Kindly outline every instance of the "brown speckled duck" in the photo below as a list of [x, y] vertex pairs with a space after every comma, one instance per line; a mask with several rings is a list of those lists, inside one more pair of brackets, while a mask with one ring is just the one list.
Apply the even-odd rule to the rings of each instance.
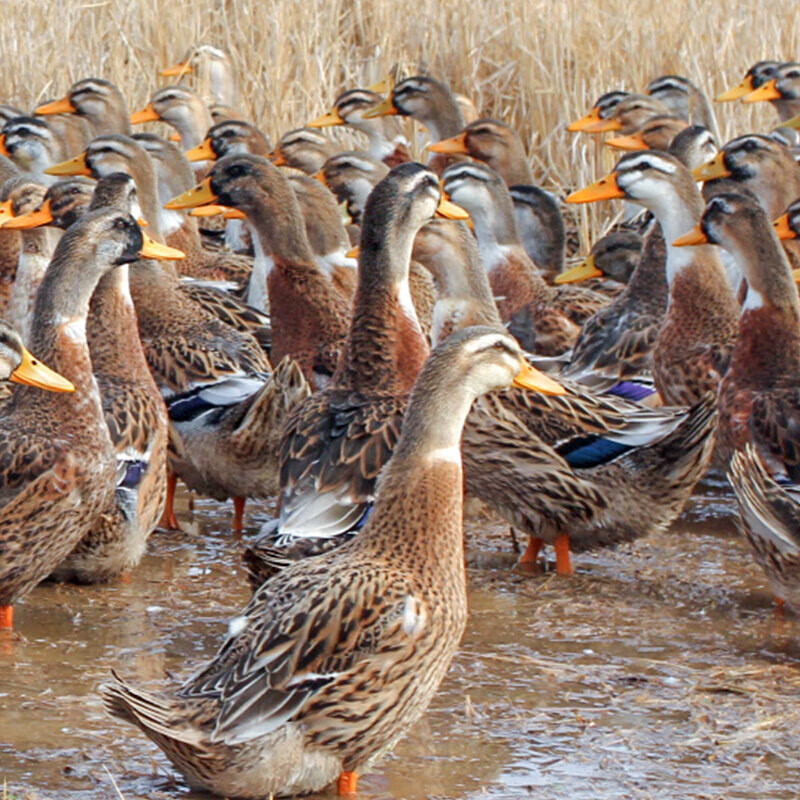
[[40, 115], [50, 115], [73, 114], [87, 121], [91, 126], [93, 135], [118, 134], [129, 135], [130, 125], [126, 102], [121, 92], [114, 84], [100, 78], [87, 78], [73, 84], [65, 96], [61, 99], [38, 106], [33, 113]]
[[321, 169], [327, 159], [335, 154], [335, 145], [315, 128], [300, 128], [285, 133], [279, 140], [269, 157], [273, 164], [277, 166], [288, 166], [299, 170], [309, 175], [314, 175]]

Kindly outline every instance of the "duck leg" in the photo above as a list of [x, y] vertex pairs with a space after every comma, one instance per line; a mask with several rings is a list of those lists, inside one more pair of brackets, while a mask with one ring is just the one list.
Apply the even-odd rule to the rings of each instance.
[[0, 605], [0, 630], [13, 630], [13, 606], [9, 605]]
[[177, 482], [177, 477], [173, 472], [168, 472], [167, 481], [167, 492], [165, 506], [159, 526], [168, 530], [182, 530], [176, 518], [174, 511], [174, 499]]
[[233, 499], [235, 511], [233, 530], [235, 534], [241, 534], [243, 530], [243, 522], [246, 499], [245, 497], [234, 497]]
[[538, 560], [541, 549], [543, 546], [543, 540], [537, 537], [529, 536], [528, 544], [525, 552], [520, 559], [519, 564], [529, 570], [534, 571], [538, 568]]
[[557, 574], [566, 576], [570, 576], [574, 575], [574, 570], [571, 564], [570, 551], [570, 542], [568, 534], [563, 533], [556, 536], [554, 544], [556, 552], [556, 560]]
[[357, 793], [358, 774], [355, 772], [347, 771], [343, 771], [339, 776], [337, 784], [337, 793], [340, 795], [351, 795]]

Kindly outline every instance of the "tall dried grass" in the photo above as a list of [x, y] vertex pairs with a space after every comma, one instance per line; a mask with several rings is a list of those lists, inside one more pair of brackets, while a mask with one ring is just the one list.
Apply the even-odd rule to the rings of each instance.
[[[72, 81], [93, 74], [117, 82], [134, 108], [140, 107], [159, 84], [158, 67], [174, 62], [191, 46], [203, 40], [229, 49], [241, 74], [242, 108], [274, 137], [326, 110], [340, 89], [376, 82], [398, 63], [408, 75], [423, 69], [448, 82], [456, 90], [472, 97], [482, 114], [503, 119], [520, 130], [543, 186], [558, 189], [584, 184], [613, 163], [613, 154], [600, 152], [591, 137], [566, 133], [564, 123], [586, 111], [597, 95], [612, 88], [641, 89], [651, 78], [668, 73], [686, 74], [712, 95], [738, 81], [748, 65], [763, 58], [800, 59], [800, 6], [790, 0], [480, 0], [417, 0], [404, 4], [380, 0], [10, 0], [3, 0], [0, 22], [0, 100], [30, 108], [43, 98], [61, 96]], [[723, 139], [748, 130], [767, 130], [774, 124], [774, 112], [764, 104], [749, 107], [738, 104], [717, 107]], [[591, 207], [581, 211], [584, 232], [595, 225], [595, 214], [608, 212]]]

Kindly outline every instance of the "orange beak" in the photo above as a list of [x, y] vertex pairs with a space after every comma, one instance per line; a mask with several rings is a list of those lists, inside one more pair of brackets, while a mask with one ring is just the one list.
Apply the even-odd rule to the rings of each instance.
[[172, 210], [191, 208], [215, 203], [218, 199], [211, 188], [211, 179], [207, 177], [201, 183], [189, 190], [175, 197], [165, 204], [165, 208]]
[[217, 204], [208, 204], [192, 208], [189, 212], [189, 216], [198, 217], [211, 217], [221, 215], [230, 210], [228, 206]]
[[558, 383], [545, 374], [534, 368], [524, 361], [520, 365], [520, 370], [513, 380], [513, 385], [523, 388], [551, 395], [562, 395], [566, 394], [566, 389]]
[[468, 132], [464, 131], [456, 136], [448, 139], [446, 139], [429, 146], [428, 151], [443, 154], [470, 154], [466, 142]]
[[773, 226], [779, 239], [784, 240], [798, 238], [798, 234], [790, 227], [788, 211], [773, 222]]
[[190, 162], [194, 162], [206, 160], [216, 160], [217, 156], [211, 146], [211, 138], [206, 138], [201, 144], [187, 151], [184, 155]]
[[75, 113], [77, 110], [70, 101], [69, 97], [64, 97], [64, 98], [39, 106], [34, 110], [34, 114], [39, 115], [49, 115], [67, 113]]
[[593, 202], [605, 199], [610, 199], [623, 198], [625, 195], [618, 185], [616, 172], [609, 173], [609, 175], [582, 189], [572, 193], [566, 198], [566, 202], [576, 204]]
[[84, 152], [74, 158], [49, 167], [44, 170], [45, 174], [63, 176], [79, 175], [92, 177], [92, 173], [86, 162], [86, 153]]
[[715, 99], [716, 102], [730, 102], [741, 98], [753, 91], [753, 80], [752, 76], [747, 76], [740, 84], [718, 95]]
[[606, 146], [628, 151], [637, 151], [650, 149], [649, 145], [645, 142], [641, 133], [636, 133], [635, 135], [612, 137], [605, 142]]
[[361, 117], [364, 119], [369, 119], [392, 115], [396, 115], [400, 112], [394, 105], [391, 97], [388, 97], [380, 103], [364, 112]]
[[345, 120], [341, 117], [336, 107], [329, 112], [307, 123], [305, 127], [316, 128], [320, 128], [332, 126], [337, 126], [346, 124]]
[[701, 225], [699, 224], [686, 234], [673, 241], [672, 245], [676, 247], [691, 246], [695, 246], [709, 243], [709, 240], [706, 234], [702, 229]]
[[275, 166], [284, 166], [288, 164], [288, 161], [284, 157], [282, 153], [279, 148], [275, 148], [267, 157]]
[[606, 119], [602, 119], [597, 122], [592, 123], [586, 126], [583, 130], [588, 133], [600, 133], [621, 130], [623, 126], [619, 120], [614, 118], [608, 118]]
[[602, 119], [598, 108], [593, 108], [590, 112], [580, 119], [574, 121], [567, 126], [567, 130], [571, 132], [576, 132], [583, 131], [588, 127], [598, 122]]
[[194, 70], [190, 63], [178, 63], [176, 64], [162, 69], [160, 73], [162, 77], [179, 77], [185, 74], [190, 73]]
[[143, 244], [138, 254], [143, 258], [162, 260], [179, 260], [185, 258], [184, 252], [155, 241], [142, 231]]
[[11, 375], [10, 380], [17, 383], [57, 392], [75, 392], [75, 386], [68, 380], [36, 359], [27, 349], [22, 348], [22, 362]]
[[443, 189], [441, 196], [435, 215], [443, 218], [455, 220], [467, 220], [471, 217], [465, 209], [450, 201], [448, 194]]
[[772, 79], [759, 87], [742, 98], [742, 103], [752, 103], [771, 100], [778, 100], [783, 97], [776, 87], [776, 79]]
[[5, 134], [0, 134], [0, 154], [6, 157], [10, 155], [7, 149], [5, 144], [6, 136]]
[[30, 229], [43, 226], [51, 223], [54, 219], [51, 210], [51, 202], [48, 197], [38, 210], [32, 211], [22, 215], [14, 217], [1, 225], [4, 229]]
[[229, 208], [223, 212], [223, 218], [226, 219], [242, 219], [242, 220], [247, 218], [245, 213], [239, 209], [235, 208]]
[[157, 121], [161, 119], [159, 114], [155, 109], [152, 103], [149, 103], [145, 108], [130, 115], [130, 123], [134, 125], [152, 121]]
[[731, 173], [725, 164], [724, 157], [724, 151], [720, 151], [712, 160], [696, 168], [692, 171], [692, 175], [695, 181], [705, 181], [720, 178], [729, 177]]
[[325, 186], [328, 187], [328, 186], [323, 168], [321, 170], [314, 174], [312, 177], [317, 180]]
[[13, 212], [11, 199], [1, 203], [0, 204], [0, 227], [3, 227], [8, 222], [15, 219]]

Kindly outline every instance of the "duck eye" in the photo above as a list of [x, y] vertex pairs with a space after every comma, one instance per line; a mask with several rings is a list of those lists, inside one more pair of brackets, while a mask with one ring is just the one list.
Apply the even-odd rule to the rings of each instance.
[[121, 231], [127, 229], [128, 225], [128, 221], [124, 218], [117, 218], [114, 223], [114, 228]]
[[246, 171], [243, 166], [238, 164], [234, 164], [229, 167], [228, 172], [229, 177], [234, 178], [238, 178], [244, 176]]
[[747, 140], [743, 145], [743, 149], [747, 152], [753, 152], [756, 148], [755, 142], [751, 140]]

